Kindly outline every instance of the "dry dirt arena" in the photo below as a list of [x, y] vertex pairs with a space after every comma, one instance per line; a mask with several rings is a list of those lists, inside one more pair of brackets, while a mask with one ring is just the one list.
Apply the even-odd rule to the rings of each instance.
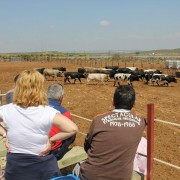
[[[113, 85], [113, 81], [105, 82], [105, 85], [101, 84], [91, 84], [87, 85], [85, 79], [82, 79], [82, 85], [78, 82], [75, 84], [64, 83], [62, 77], [58, 78], [59, 83], [64, 84], [65, 93], [63, 102], [63, 106], [67, 108], [72, 114], [86, 118], [91, 119], [96, 115], [113, 109], [112, 103], [112, 98], [115, 88]], [[155, 107], [155, 119], [159, 119], [170, 122], [179, 123], [180, 117], [180, 79], [178, 79], [178, 83], [170, 83], [169, 87], [155, 86], [145, 84], [141, 81], [137, 82], [132, 82], [136, 92], [136, 104], [133, 110], [143, 114], [147, 118], [147, 104], [153, 103]], [[155, 140], [154, 149], [154, 157], [177, 166], [180, 166], [179, 160], [180, 140], [180, 131], [179, 127], [155, 121], [154, 142]], [[68, 72], [77, 71], [78, 67], [83, 67], [86, 65], [78, 64], [72, 64], [68, 62], [64, 63], [55, 61], [57, 62], [0, 62], [0, 88], [4, 94], [10, 89], [13, 88], [14, 83], [13, 82], [14, 77], [23, 70], [43, 67], [48, 68], [65, 66]], [[154, 161], [154, 166], [153, 179], [158, 180], [175, 180], [179, 179], [180, 175], [179, 169], [174, 168], [156, 161]], [[87, 133], [90, 123], [89, 121], [73, 116], [73, 119], [78, 126], [81, 133], [79, 133], [75, 142], [74, 145], [78, 145], [83, 146], [84, 136], [82, 133]], [[50, 79], [45, 82], [45, 87], [47, 88], [49, 84], [56, 82]], [[148, 64], [144, 64], [143, 68], [150, 68]], [[162, 68], [164, 65], [157, 64], [158, 68]], [[5, 104], [5, 99], [3, 96], [2, 100], [2, 104]], [[103, 63], [95, 65], [103, 67]], [[126, 64], [128, 66], [132, 66], [132, 64]], [[133, 64], [134, 65], [138, 67], [138, 64]], [[124, 67], [123, 63], [120, 67]], [[146, 131], [143, 135], [146, 136]], [[152, 67], [156, 69], [156, 66]]]

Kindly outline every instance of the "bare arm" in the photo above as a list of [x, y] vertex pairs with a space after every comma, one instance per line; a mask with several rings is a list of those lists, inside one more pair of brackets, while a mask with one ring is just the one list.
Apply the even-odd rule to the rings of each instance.
[[74, 135], [78, 132], [78, 128], [76, 124], [72, 121], [63, 115], [59, 113], [58, 112], [55, 116], [54, 120], [53, 121], [53, 125], [54, 125], [60, 128], [61, 130], [62, 131], [58, 133], [50, 138], [50, 142], [51, 141], [64, 140]]
[[4, 137], [6, 137], [6, 131], [4, 127], [0, 124], [0, 135]]
[[58, 133], [53, 136], [49, 139], [48, 140], [48, 141], [45, 148], [40, 152], [39, 156], [44, 156], [48, 154], [51, 149], [52, 143], [55, 141], [60, 140], [64, 140], [74, 135], [78, 132], [78, 128], [74, 122], [73, 122], [69, 119], [63, 115], [59, 113], [57, 113], [54, 118], [53, 121], [53, 125], [54, 125], [60, 128], [61, 130], [62, 131]]
[[4, 177], [4, 173], [2, 169], [1, 168], [0, 166], [0, 180], [5, 180]]

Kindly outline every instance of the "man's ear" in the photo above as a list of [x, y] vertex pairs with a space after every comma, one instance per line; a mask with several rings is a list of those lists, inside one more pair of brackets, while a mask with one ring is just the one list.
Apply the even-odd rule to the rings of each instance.
[[60, 105], [62, 103], [63, 97], [63, 96], [59, 98]]
[[133, 108], [136, 104], [136, 100], [133, 105]]

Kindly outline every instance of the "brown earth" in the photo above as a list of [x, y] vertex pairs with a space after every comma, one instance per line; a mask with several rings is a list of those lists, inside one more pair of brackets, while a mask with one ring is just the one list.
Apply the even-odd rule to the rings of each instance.
[[[81, 85], [78, 81], [76, 84], [64, 84], [62, 76], [57, 80], [64, 85], [65, 92], [63, 104], [71, 113], [91, 120], [96, 115], [113, 109], [112, 103], [112, 98], [115, 88], [113, 85], [113, 81], [106, 82], [105, 85], [99, 84], [95, 85], [91, 84], [87, 85], [84, 78]], [[170, 122], [179, 123], [180, 115], [179, 117], [180, 109], [180, 82], [176, 83], [170, 83], [169, 87], [155, 86], [145, 84], [141, 81], [137, 82], [132, 82], [136, 92], [136, 104], [133, 110], [142, 114], [147, 118], [147, 104], [153, 103], [155, 107], [155, 119], [159, 119]], [[154, 157], [177, 166], [179, 166], [179, 160], [180, 138], [179, 140], [180, 131], [179, 127], [155, 121], [154, 142]], [[14, 86], [13, 80], [16, 75], [23, 70], [42, 67], [46, 67], [50, 68], [63, 66], [67, 68], [67, 71], [77, 71], [77, 67], [90, 66], [85, 64], [72, 64], [69, 62], [64, 63], [54, 62], [0, 62], [0, 88], [4, 94], [5, 93]], [[155, 180], [177, 180], [180, 176], [180, 171], [167, 165], [154, 161], [154, 170], [153, 175]], [[90, 123], [89, 121], [73, 116], [73, 118], [79, 127], [80, 132], [78, 135], [74, 145], [78, 145], [83, 146], [83, 143], [85, 135], [81, 134], [82, 133], [87, 133]], [[163, 69], [163, 64], [156, 64], [152, 66], [152, 64], [144, 64], [143, 68], [156, 68]], [[49, 84], [54, 83], [53, 79], [45, 82], [45, 87], [47, 88]], [[141, 69], [143, 64], [133, 64]], [[164, 73], [173, 73], [172, 71], [164, 70]], [[103, 63], [100, 64], [95, 66], [103, 67]], [[5, 98], [3, 97], [2, 103], [5, 104]], [[132, 64], [126, 64], [128, 66], [132, 66]], [[119, 65], [123, 67], [124, 63]]]

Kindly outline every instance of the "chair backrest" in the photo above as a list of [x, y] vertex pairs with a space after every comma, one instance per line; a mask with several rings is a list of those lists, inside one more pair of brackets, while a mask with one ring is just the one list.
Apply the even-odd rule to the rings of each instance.
[[69, 174], [65, 176], [61, 176], [50, 179], [51, 180], [80, 180], [78, 177], [72, 174]]

